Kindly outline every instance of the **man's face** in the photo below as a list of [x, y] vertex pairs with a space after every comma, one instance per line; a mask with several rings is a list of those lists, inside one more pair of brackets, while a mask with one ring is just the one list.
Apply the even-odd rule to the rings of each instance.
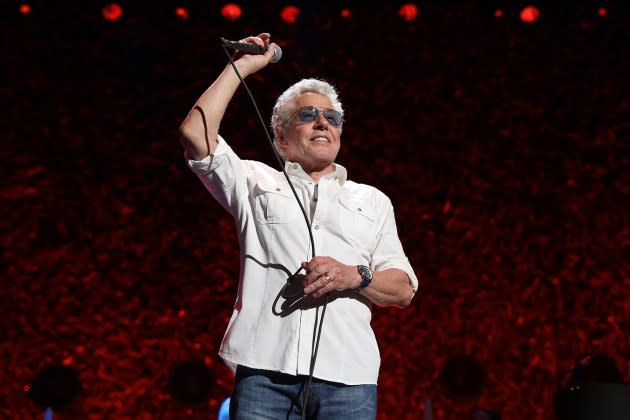
[[340, 128], [333, 125], [325, 118], [322, 112], [323, 108], [332, 108], [332, 104], [326, 96], [314, 93], [304, 93], [296, 99], [296, 110], [312, 105], [320, 110], [314, 121], [308, 122], [301, 122], [295, 113], [291, 117], [285, 129], [281, 131], [277, 142], [279, 146], [285, 148], [287, 160], [299, 163], [307, 173], [332, 170], [332, 165], [340, 149]]

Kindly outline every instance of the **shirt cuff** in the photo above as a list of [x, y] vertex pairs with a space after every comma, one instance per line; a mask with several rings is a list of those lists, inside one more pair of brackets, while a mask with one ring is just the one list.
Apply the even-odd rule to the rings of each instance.
[[210, 171], [215, 169], [220, 165], [221, 159], [216, 159], [214, 158], [229, 153], [230, 148], [225, 140], [218, 134], [217, 139], [218, 144], [213, 154], [208, 155], [201, 160], [187, 159], [187, 163], [191, 170], [197, 173], [202, 173]]

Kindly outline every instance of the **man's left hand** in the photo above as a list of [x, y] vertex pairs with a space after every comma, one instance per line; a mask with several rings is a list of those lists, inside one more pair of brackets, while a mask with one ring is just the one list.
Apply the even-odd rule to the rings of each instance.
[[361, 278], [355, 265], [347, 265], [342, 263], [331, 257], [323, 256], [317, 256], [308, 262], [304, 262], [300, 265], [306, 269], [306, 274], [303, 279], [304, 291], [305, 294], [318, 298], [332, 291], [341, 291], [358, 287], [361, 282]]

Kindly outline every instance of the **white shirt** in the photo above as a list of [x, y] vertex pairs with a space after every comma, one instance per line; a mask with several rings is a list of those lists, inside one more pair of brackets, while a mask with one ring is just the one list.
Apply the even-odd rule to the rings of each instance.
[[[189, 165], [213, 196], [235, 219], [240, 247], [240, 277], [237, 298], [219, 353], [233, 370], [237, 364], [295, 375], [308, 375], [313, 348], [314, 329], [321, 318], [324, 300], [309, 297], [283, 310], [286, 300], [279, 295], [289, 276], [298, 270], [301, 262], [312, 258], [307, 225], [303, 214], [283, 173], [260, 162], [240, 159], [221, 136], [214, 154], [199, 161], [188, 160]], [[390, 200], [376, 188], [347, 180], [347, 170], [335, 163], [335, 171], [321, 178], [317, 186], [297, 163], [287, 162], [285, 168], [310, 220], [316, 255], [330, 256], [345, 264], [369, 266], [374, 272], [394, 268], [405, 270], [415, 293], [418, 281], [398, 238], [393, 209]], [[380, 360], [378, 346], [371, 325], [371, 301], [356, 292], [348, 291], [329, 294], [313, 376], [320, 379], [352, 385], [377, 383]]]

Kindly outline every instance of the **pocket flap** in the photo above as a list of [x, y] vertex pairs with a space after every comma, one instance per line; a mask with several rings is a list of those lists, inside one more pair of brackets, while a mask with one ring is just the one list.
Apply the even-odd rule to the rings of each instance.
[[256, 189], [257, 194], [264, 194], [268, 193], [275, 194], [285, 197], [289, 198], [293, 198], [295, 197], [292, 191], [288, 185], [271, 182], [266, 180], [262, 180], [257, 183]]
[[355, 198], [341, 196], [340, 201], [341, 205], [347, 209], [353, 212], [364, 217], [370, 221], [374, 221], [376, 218], [376, 212], [374, 208], [366, 202]]

